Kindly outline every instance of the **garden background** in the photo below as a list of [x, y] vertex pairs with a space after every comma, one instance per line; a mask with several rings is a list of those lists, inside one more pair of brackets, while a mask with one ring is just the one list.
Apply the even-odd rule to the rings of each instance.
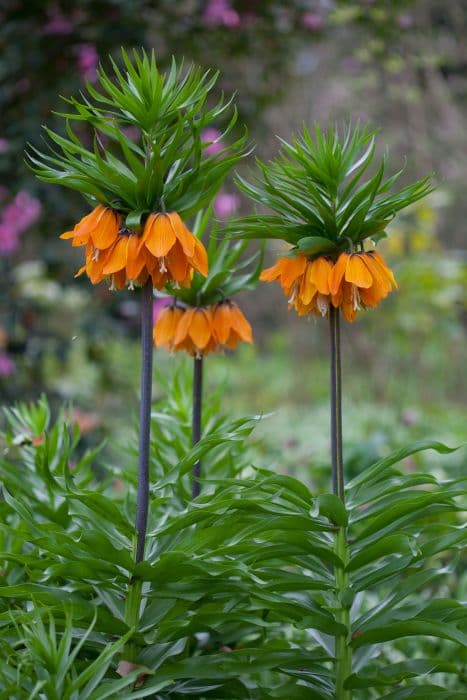
[[[136, 413], [139, 363], [138, 307], [130, 292], [114, 295], [103, 285], [92, 289], [86, 279], [73, 280], [80, 256], [58, 237], [86, 212], [81, 196], [38, 182], [28, 170], [22, 157], [28, 141], [41, 147], [41, 124], [62, 129], [51, 113], [65, 107], [56, 95], [75, 96], [87, 81], [93, 82], [99, 58], [108, 68], [108, 53], [119, 60], [120, 47], [154, 49], [162, 70], [174, 55], [221, 71], [218, 88], [229, 94], [236, 90], [240, 122], [246, 124], [257, 155], [265, 161], [278, 152], [278, 136], [286, 139], [306, 121], [340, 125], [357, 120], [381, 128], [379, 143], [391, 148], [391, 165], [406, 166], [406, 182], [434, 171], [437, 190], [394, 224], [389, 244], [381, 247], [394, 270], [401, 290], [385, 301], [380, 314], [370, 311], [344, 327], [345, 359], [344, 440], [349, 473], [399, 444], [424, 436], [458, 445], [465, 437], [465, 400], [466, 255], [463, 241], [467, 209], [465, 186], [467, 175], [466, 49], [467, 9], [463, 0], [440, 4], [437, 0], [340, 2], [331, 0], [292, 2], [211, 0], [32, 2], [7, 0], [0, 10], [1, 131], [0, 136], [0, 402], [37, 398], [44, 391], [54, 405], [72, 400], [72, 414], [90, 447], [108, 438], [107, 459], [114, 457], [111, 445], [124, 443]], [[278, 286], [261, 285], [238, 300], [254, 328], [256, 347], [242, 347], [231, 357], [209, 356], [208, 390], [219, 390], [237, 414], [267, 413], [256, 432], [258, 461], [279, 471], [292, 473], [320, 488], [328, 484], [322, 472], [328, 453], [328, 378], [326, 325], [289, 314]], [[230, 182], [216, 200], [216, 214], [222, 221], [232, 213], [249, 213], [250, 207]], [[159, 352], [156, 359], [156, 396], [164, 394], [157, 377], [169, 375], [186, 360]], [[443, 456], [423, 456], [423, 465], [443, 467]], [[271, 264], [282, 249], [279, 245], [265, 254]], [[254, 153], [240, 168], [245, 173], [253, 163]], [[450, 458], [450, 470], [462, 461]]]

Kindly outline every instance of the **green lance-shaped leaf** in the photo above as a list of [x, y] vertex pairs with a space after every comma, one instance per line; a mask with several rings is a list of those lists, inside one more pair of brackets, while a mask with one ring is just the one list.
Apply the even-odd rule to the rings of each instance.
[[398, 212], [429, 194], [433, 188], [428, 177], [393, 192], [401, 171], [389, 177], [385, 177], [386, 157], [382, 160], [374, 175], [365, 180], [365, 173], [375, 159], [375, 132], [365, 128], [349, 126], [342, 134], [336, 129], [332, 128], [325, 132], [317, 124], [312, 135], [305, 126], [300, 135], [292, 137], [291, 143], [281, 139], [281, 150], [276, 158], [267, 163], [257, 160], [257, 169], [250, 182], [241, 177], [236, 178], [239, 188], [255, 203], [272, 210], [273, 214], [268, 213], [231, 220], [225, 227], [226, 233], [241, 238], [280, 238], [292, 245], [295, 251], [313, 257], [320, 255], [338, 256], [339, 251], [352, 249], [353, 245], [362, 243], [371, 238], [375, 241], [385, 235], [385, 227]]
[[[113, 207], [129, 217], [127, 225], [138, 225], [151, 211], [174, 210], [186, 219], [210, 203], [230, 170], [246, 153], [246, 134], [242, 135], [217, 153], [207, 157], [201, 135], [203, 130], [211, 126], [218, 128], [227, 122], [220, 139], [225, 139], [236, 126], [237, 116], [232, 100], [222, 97], [213, 104], [209, 99], [219, 74], [192, 66], [187, 68], [173, 59], [169, 72], [164, 74], [159, 71], [153, 51], [150, 56], [143, 50], [133, 52], [131, 56], [122, 50], [123, 70], [110, 58], [112, 74], [108, 73], [100, 65], [96, 85], [86, 85], [87, 95], [66, 100], [71, 112], [57, 114], [65, 120], [66, 137], [45, 127], [46, 145], [44, 151], [31, 145], [28, 152], [28, 163], [39, 179], [80, 191], [92, 205], [99, 203]], [[89, 148], [83, 144], [71, 125], [87, 123], [94, 132], [94, 147]], [[137, 141], [133, 142], [127, 132], [128, 127], [136, 128]]]

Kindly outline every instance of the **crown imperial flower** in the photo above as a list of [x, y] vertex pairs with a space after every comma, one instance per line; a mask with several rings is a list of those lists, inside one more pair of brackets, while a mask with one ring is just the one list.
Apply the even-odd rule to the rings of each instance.
[[251, 326], [237, 305], [230, 300], [226, 300], [207, 307], [195, 307], [183, 308], [172, 305], [162, 310], [154, 327], [154, 342], [157, 347], [166, 346], [169, 350], [180, 351], [185, 351], [191, 355], [200, 357], [227, 347], [233, 349], [241, 342], [253, 343]]
[[106, 278], [111, 278], [111, 289], [121, 289], [128, 284], [131, 288], [135, 282], [143, 284], [151, 277], [154, 288], [162, 289], [169, 280], [183, 286], [189, 286], [194, 269], [206, 277], [208, 266], [207, 254], [203, 245], [188, 229], [176, 212], [151, 214], [148, 218], [142, 235], [122, 226], [122, 216], [115, 210], [99, 204], [92, 212], [81, 219], [72, 230], [60, 235], [65, 239], [71, 239], [73, 246], [86, 246], [86, 263], [78, 272], [76, 276], [86, 273], [93, 284], [97, 284]]
[[377, 306], [397, 285], [394, 275], [381, 256], [376, 251], [362, 252], [355, 253], [342, 252], [335, 262], [328, 257], [322, 256], [310, 261], [306, 256], [286, 257], [280, 258], [275, 265], [261, 272], [260, 280], [270, 282], [278, 280], [289, 299], [289, 308], [294, 308], [300, 316], [311, 313], [324, 317], [328, 315], [330, 303], [336, 308], [340, 308], [347, 321], [354, 322], [358, 310]]

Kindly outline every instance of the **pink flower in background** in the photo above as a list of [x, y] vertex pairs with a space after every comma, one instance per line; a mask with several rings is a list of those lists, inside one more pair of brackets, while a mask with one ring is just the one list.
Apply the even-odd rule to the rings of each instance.
[[169, 306], [172, 302], [172, 298], [168, 296], [164, 296], [162, 297], [158, 297], [154, 299], [153, 304], [153, 324], [155, 324], [161, 312], [165, 307]]
[[223, 193], [219, 193], [216, 197], [214, 201], [214, 210], [216, 214], [219, 218], [227, 218], [233, 214], [238, 210], [240, 202], [239, 196], [235, 194]]
[[4, 154], [8, 152], [10, 147], [9, 144], [8, 140], [4, 138], [0, 138], [0, 154]]
[[93, 44], [84, 44], [79, 47], [78, 52], [77, 61], [78, 69], [84, 79], [94, 83], [97, 77], [98, 57], [96, 48]]
[[44, 33], [48, 35], [63, 36], [70, 34], [74, 29], [74, 24], [63, 14], [58, 6], [54, 5], [49, 5], [47, 8], [47, 13], [50, 19], [44, 27]]
[[14, 362], [10, 356], [6, 353], [0, 351], [0, 377], [6, 377], [10, 376], [15, 373], [16, 367]]
[[209, 0], [206, 6], [203, 14], [203, 18], [206, 24], [210, 26], [225, 26], [229, 28], [237, 28], [240, 24], [240, 17], [237, 11], [232, 8], [231, 0]]
[[13, 252], [19, 247], [19, 236], [28, 228], [38, 220], [41, 210], [41, 202], [24, 191], [19, 191], [15, 197], [4, 209], [0, 216], [0, 255], [5, 255]]
[[201, 140], [204, 142], [209, 142], [209, 145], [204, 149], [204, 153], [208, 156], [214, 155], [220, 152], [225, 148], [225, 144], [219, 140], [221, 137], [221, 132], [214, 128], [206, 128], [201, 134]]
[[317, 32], [321, 30], [323, 26], [323, 19], [321, 15], [315, 12], [306, 12], [301, 18], [301, 24], [303, 28], [308, 30]]

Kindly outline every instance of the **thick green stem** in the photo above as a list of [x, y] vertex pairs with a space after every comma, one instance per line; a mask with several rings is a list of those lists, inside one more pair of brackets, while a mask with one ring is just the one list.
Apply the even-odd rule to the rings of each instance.
[[[335, 551], [343, 565], [335, 567], [335, 579], [336, 593], [339, 603], [339, 607], [336, 613], [336, 619], [346, 630], [335, 636], [335, 644], [336, 700], [351, 700], [351, 691], [344, 688], [345, 680], [352, 672], [351, 626], [350, 621], [349, 596], [349, 580], [346, 568], [349, 558], [346, 528], [341, 526], [336, 534]], [[345, 487], [342, 444], [342, 385], [340, 331], [340, 311], [331, 305], [329, 314], [330, 322], [330, 362], [331, 446], [333, 491], [345, 504]]]
[[[142, 287], [141, 306], [141, 343], [142, 351], [141, 374], [141, 388], [139, 422], [138, 477], [135, 528], [136, 532], [135, 565], [144, 560], [149, 504], [149, 472], [150, 450], [150, 432], [152, 385], [153, 336], [153, 289], [151, 279]], [[125, 620], [128, 625], [136, 630], [138, 626], [141, 606], [142, 586], [142, 581], [135, 577], [130, 580], [125, 606]], [[135, 648], [130, 642], [125, 649], [126, 660], [135, 661]]]
[[[194, 357], [193, 387], [192, 432], [192, 442], [193, 446], [197, 444], [201, 438], [202, 406], [202, 385], [203, 363], [203, 357]], [[201, 475], [201, 462], [199, 461], [193, 465], [192, 480], [192, 497], [195, 498], [201, 493], [201, 485], [199, 480]]]

